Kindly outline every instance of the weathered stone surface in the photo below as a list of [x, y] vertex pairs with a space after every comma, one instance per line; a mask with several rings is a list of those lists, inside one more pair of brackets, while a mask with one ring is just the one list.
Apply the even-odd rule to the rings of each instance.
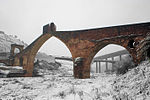
[[[15, 54], [14, 64], [17, 65], [18, 65], [20, 61], [20, 57], [24, 58], [23, 59], [23, 68], [27, 70], [27, 74], [24, 76], [32, 76], [34, 59], [36, 54], [42, 45], [52, 36], [54, 36], [61, 40], [62, 42], [66, 44], [72, 55], [73, 61], [74, 62], [75, 58], [79, 57], [84, 58], [82, 65], [74, 67], [74, 77], [77, 78], [90, 78], [90, 65], [94, 56], [95, 56], [97, 52], [107, 45], [110, 44], [117, 44], [127, 49], [133, 58], [134, 62], [137, 64], [141, 62], [142, 56], [138, 57], [137, 50], [140, 44], [138, 43], [141, 41], [150, 33], [150, 23], [142, 23], [138, 24], [134, 24], [128, 25], [117, 26], [102, 28], [85, 30], [73, 31], [56, 31], [56, 27], [54, 24], [48, 25], [44, 28], [44, 33], [25, 49], [20, 53], [16, 55]], [[135, 42], [132, 47], [132, 42], [130, 45], [131, 47], [129, 47], [129, 45], [130, 41], [134, 41]]]
[[139, 59], [141, 61], [145, 60], [150, 59], [150, 37], [148, 34], [147, 37], [144, 38], [144, 39], [139, 42], [138, 49], [136, 50], [137, 54], [137, 59]]

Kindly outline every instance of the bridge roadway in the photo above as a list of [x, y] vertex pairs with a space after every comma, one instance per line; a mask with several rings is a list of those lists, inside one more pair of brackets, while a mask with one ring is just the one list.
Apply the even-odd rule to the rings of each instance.
[[55, 59], [62, 60], [73, 61], [72, 58], [64, 57], [55, 57]]

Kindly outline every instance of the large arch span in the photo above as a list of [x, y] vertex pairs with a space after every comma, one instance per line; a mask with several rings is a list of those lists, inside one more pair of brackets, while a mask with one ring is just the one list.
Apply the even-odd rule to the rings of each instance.
[[116, 44], [122, 46], [127, 49], [132, 56], [133, 59], [136, 64], [138, 64], [142, 61], [143, 57], [141, 53], [138, 51], [141, 46], [141, 41], [143, 41], [148, 35], [149, 37], [150, 29], [150, 22], [148, 23], [144, 23], [125, 25], [101, 28], [84, 30], [72, 31], [56, 31], [56, 26], [52, 23], [44, 26], [43, 29], [43, 34], [32, 43], [26, 48], [15, 56], [13, 61], [12, 64], [15, 65], [20, 65], [19, 62], [20, 57], [23, 61], [23, 68], [27, 70], [27, 74], [24, 76], [32, 76], [34, 58], [36, 54], [39, 49], [50, 37], [54, 36], [59, 39], [67, 46], [70, 51], [71, 52], [74, 64], [74, 70], [73, 68], [75, 78], [90, 78], [90, 65], [95, 54], [104, 47], [109, 44]]

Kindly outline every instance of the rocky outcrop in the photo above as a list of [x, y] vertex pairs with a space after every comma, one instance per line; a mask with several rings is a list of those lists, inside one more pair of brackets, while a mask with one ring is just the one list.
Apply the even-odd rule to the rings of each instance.
[[53, 62], [49, 63], [48, 62], [43, 60], [41, 61], [37, 60], [37, 61], [38, 62], [34, 63], [34, 67], [33, 76], [37, 76], [45, 74], [47, 70], [48, 71], [57, 70], [60, 66], [61, 68], [61, 64], [59, 62], [51, 63]]
[[42, 61], [42, 60], [47, 62], [50, 63], [55, 63], [55, 57], [54, 57], [50, 55], [44, 54], [46, 53], [38, 52], [36, 55], [35, 61], [38, 61], [36, 60]]
[[55, 63], [48, 63], [47, 61], [41, 60], [43, 61], [38, 61], [35, 63], [35, 67], [39, 68], [40, 69], [54, 70], [56, 70], [62, 65], [57, 62]]
[[8, 35], [6, 34], [2, 31], [0, 31], [0, 52], [10, 52], [11, 46], [11, 44], [15, 44], [24, 45], [24, 47], [27, 47], [27, 44], [22, 41], [21, 40], [16, 37], [18, 36]]
[[114, 83], [112, 85], [114, 92], [113, 91], [113, 96], [114, 100], [150, 100], [150, 92], [149, 94], [150, 90], [150, 62], [148, 61], [143, 61], [142, 63], [135, 68], [131, 69], [133, 70], [127, 72], [126, 74], [118, 76], [114, 81]]

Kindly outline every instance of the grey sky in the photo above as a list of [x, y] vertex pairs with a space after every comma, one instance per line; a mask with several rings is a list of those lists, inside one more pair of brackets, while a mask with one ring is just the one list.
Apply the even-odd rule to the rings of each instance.
[[[150, 22], [150, 0], [0, 0], [0, 31], [4, 31], [7, 34], [17, 35], [19, 38], [29, 44], [39, 36], [42, 34], [42, 29], [43, 25], [53, 22], [57, 25], [57, 30], [73, 30], [80, 29], [93, 28], [97, 28], [105, 26], [109, 26], [116, 25], [132, 23], [146, 22]], [[66, 48], [60, 48], [64, 44], [58, 43], [54, 38], [45, 43], [44, 46], [40, 49], [50, 54], [55, 53], [63, 55], [69, 55], [68, 51], [66, 51]], [[55, 44], [55, 47], [52, 46], [52, 44]]]

